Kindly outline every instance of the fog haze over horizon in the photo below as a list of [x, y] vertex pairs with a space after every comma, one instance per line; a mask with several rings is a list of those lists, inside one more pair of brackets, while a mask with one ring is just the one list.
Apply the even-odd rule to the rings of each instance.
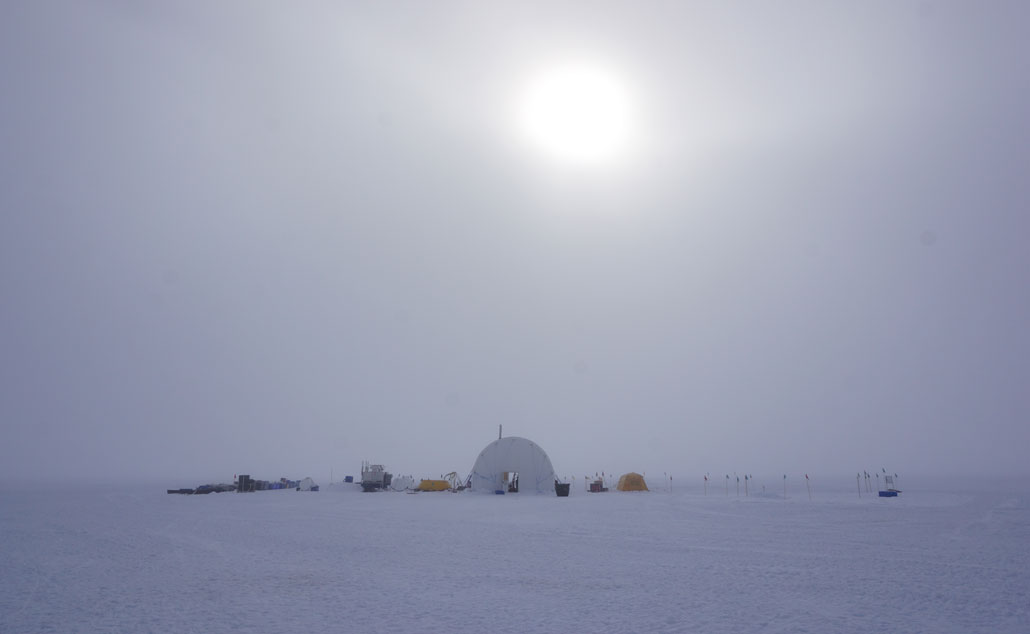
[[[526, 4], [130, 3], [113, 1], [11, 2], [0, 13], [0, 416], [0, 477], [105, 478], [151, 475], [181, 486], [246, 472], [261, 478], [358, 475], [361, 459], [419, 477], [467, 471], [499, 429], [542, 445], [560, 476], [636, 470], [695, 478], [701, 474], [873, 472], [1026, 474], [1030, 431], [1030, 216], [1030, 47], [1027, 3], [928, 2], [896, 5], [530, 3]], [[513, 119], [522, 87], [537, 71], [570, 59], [591, 61], [623, 80], [634, 104], [635, 136], [618, 161], [598, 166], [559, 165], [525, 147]]]

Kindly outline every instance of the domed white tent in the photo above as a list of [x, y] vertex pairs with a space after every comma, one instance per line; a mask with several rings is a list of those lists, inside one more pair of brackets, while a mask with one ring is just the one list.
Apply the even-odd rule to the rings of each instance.
[[505, 474], [518, 474], [518, 490], [522, 492], [555, 494], [555, 474], [550, 460], [542, 448], [527, 439], [519, 437], [504, 437], [494, 441], [485, 447], [477, 458], [470, 477], [472, 490], [483, 492], [507, 491], [508, 484], [505, 480]]

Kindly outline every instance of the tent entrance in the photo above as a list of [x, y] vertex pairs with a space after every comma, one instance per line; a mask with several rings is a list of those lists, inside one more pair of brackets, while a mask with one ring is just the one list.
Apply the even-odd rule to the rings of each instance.
[[509, 493], [519, 493], [519, 476], [518, 472], [503, 472], [503, 490], [505, 490]]

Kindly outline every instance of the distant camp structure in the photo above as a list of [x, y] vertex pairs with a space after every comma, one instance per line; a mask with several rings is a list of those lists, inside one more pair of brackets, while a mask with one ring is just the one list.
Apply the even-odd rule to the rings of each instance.
[[[249, 475], [243, 474], [237, 475], [235, 491], [240, 492], [248, 492], [272, 490], [291, 489], [301, 490], [301, 481], [297, 480], [291, 480], [284, 477], [277, 481], [269, 481], [253, 478]], [[310, 478], [306, 478], [309, 482], [303, 490], [318, 491], [318, 488]]]
[[473, 491], [499, 494], [512, 493], [535, 493], [556, 494], [556, 478], [552, 464], [545, 451], [538, 445], [527, 439], [513, 436], [499, 438], [486, 446], [478, 456], [468, 480], [469, 486]]
[[184, 494], [182, 495], [205, 494], [236, 491], [236, 486], [232, 484], [221, 483], [219, 484], [206, 484], [193, 488], [167, 489], [167, 494]]
[[630, 472], [622, 475], [619, 479], [617, 486], [617, 491], [647, 491], [649, 490], [642, 475], [634, 472]]
[[235, 478], [233, 483], [209, 484], [201, 485], [195, 488], [167, 489], [168, 494], [206, 494], [233, 491], [240, 493], [274, 490], [295, 489], [299, 491], [312, 491], [317, 492], [319, 488], [310, 477], [299, 480], [291, 480], [284, 477], [276, 481], [270, 481], [253, 478], [246, 474], [240, 474]]

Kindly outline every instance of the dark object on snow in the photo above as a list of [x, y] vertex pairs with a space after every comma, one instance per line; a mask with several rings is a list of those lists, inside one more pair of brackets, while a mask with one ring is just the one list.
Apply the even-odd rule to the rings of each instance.
[[345, 476], [344, 481], [344, 482], [349, 483], [353, 483], [353, 476]]
[[556, 480], [555, 485], [556, 496], [561, 497], [568, 497], [570, 490], [570, 483], [561, 483]]
[[254, 492], [253, 483], [249, 475], [238, 475], [238, 485], [236, 491], [239, 492]]
[[889, 475], [885, 473], [884, 479], [884, 483], [886, 490], [879, 491], [879, 497], [897, 497], [901, 491], [895, 488], [895, 476]]
[[186, 495], [194, 493], [194, 489], [190, 488], [185, 488], [183, 489], [168, 489], [167, 492], [169, 494], [182, 494]]
[[223, 483], [221, 484], [207, 484], [199, 486], [194, 492], [194, 494], [203, 494], [227, 492], [236, 490], [235, 485], [232, 485]]

